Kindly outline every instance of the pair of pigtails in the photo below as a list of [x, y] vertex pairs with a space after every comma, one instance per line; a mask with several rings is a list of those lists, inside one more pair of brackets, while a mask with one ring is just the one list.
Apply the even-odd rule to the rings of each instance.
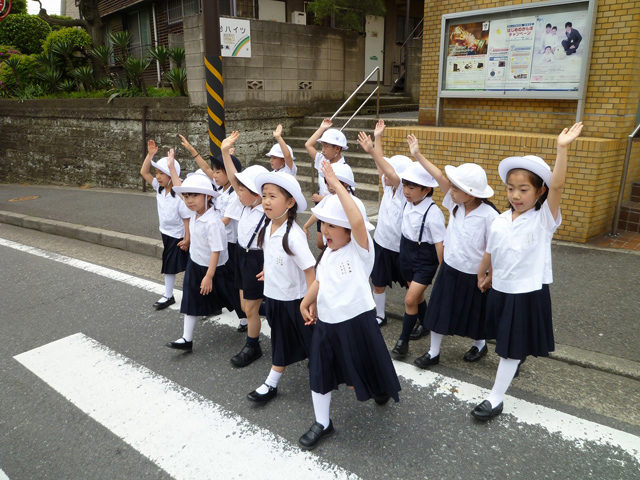
[[[174, 199], [176, 194], [175, 191], [173, 189], [171, 189], [170, 194]], [[158, 193], [162, 193], [165, 188], [166, 187], [160, 186], [158, 190]]]
[[[487, 204], [488, 205], [493, 208], [496, 212], [501, 213], [498, 209], [491, 201], [486, 198], [480, 198], [481, 203]], [[452, 212], [455, 217], [456, 214], [458, 209], [458, 205], [456, 205], [453, 210]]]
[[[282, 240], [282, 245], [285, 252], [290, 256], [294, 256], [294, 254], [290, 248], [289, 245], [288, 239], [290, 231], [297, 217], [297, 204], [295, 204], [287, 212], [288, 216], [286, 224], [286, 230]], [[266, 230], [272, 220], [266, 217], [264, 225], [260, 231], [257, 238], [257, 246], [262, 249], [264, 242], [264, 238], [266, 234]]]

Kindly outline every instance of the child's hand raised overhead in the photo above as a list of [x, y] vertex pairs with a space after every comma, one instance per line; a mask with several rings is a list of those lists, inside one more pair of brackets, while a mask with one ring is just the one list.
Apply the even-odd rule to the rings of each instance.
[[282, 136], [283, 127], [279, 124], [276, 129], [273, 133], [273, 135], [276, 139]]
[[578, 122], [573, 125], [570, 129], [566, 128], [562, 131], [558, 137], [557, 143], [558, 147], [566, 147], [576, 139], [581, 133], [583, 126], [582, 122]]
[[180, 138], [181, 142], [181, 146], [183, 147], [190, 152], [193, 150], [195, 151], [191, 145], [183, 135], [179, 134], [178, 137]]
[[229, 151], [233, 146], [240, 136], [238, 131], [233, 131], [230, 135], [223, 140], [221, 144], [221, 150], [224, 151]]
[[321, 125], [321, 128], [326, 129], [324, 130], [331, 128], [332, 126], [333, 125], [331, 120], [327, 118], [328, 119], [324, 119]]
[[419, 143], [415, 135], [411, 134], [407, 136], [407, 141], [409, 146], [410, 152], [414, 157], [418, 154], [420, 153]]
[[158, 150], [158, 148], [154, 140], [149, 140], [147, 146], [147, 150], [148, 154], [152, 156], [156, 154]]
[[359, 132], [357, 141], [358, 143], [362, 148], [365, 152], [370, 154], [373, 151], [374, 147], [373, 143], [370, 136], [369, 136], [364, 132]]
[[175, 155], [175, 151], [173, 148], [169, 150], [167, 156], [167, 163], [169, 167], [174, 166]]
[[341, 184], [336, 175], [331, 165], [331, 163], [326, 160], [322, 162], [322, 172], [328, 185], [335, 189]]
[[374, 130], [374, 137], [378, 138], [381, 137], [386, 127], [384, 121], [385, 120], [380, 119], [377, 123]]

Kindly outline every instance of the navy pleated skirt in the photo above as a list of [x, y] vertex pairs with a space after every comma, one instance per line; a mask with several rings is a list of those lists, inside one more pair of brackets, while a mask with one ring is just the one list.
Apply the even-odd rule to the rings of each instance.
[[162, 263], [161, 274], [176, 274], [185, 271], [189, 256], [188, 252], [181, 249], [178, 244], [182, 239], [175, 238], [161, 233], [163, 244]]
[[263, 299], [263, 282], [259, 281], [256, 277], [264, 268], [264, 255], [262, 250], [249, 250], [248, 252], [238, 244], [235, 254], [234, 280], [236, 289], [242, 290], [244, 299], [249, 300]]
[[426, 315], [423, 324], [426, 329], [442, 335], [455, 335], [467, 337], [477, 340], [485, 339], [484, 326], [486, 315], [486, 305], [488, 292], [482, 293], [477, 286], [477, 275], [463, 273], [443, 262], [434, 283]]
[[402, 287], [406, 287], [407, 285], [403, 278], [400, 270], [398, 261], [399, 253], [380, 246], [374, 240], [375, 263], [371, 275], [371, 279], [374, 286], [380, 287], [387, 286], [392, 287], [392, 283], [396, 282]]
[[229, 311], [233, 311], [233, 306], [230, 300], [230, 293], [228, 289], [228, 265], [217, 266], [212, 283], [212, 291], [206, 295], [200, 294], [200, 285], [207, 272], [208, 268], [197, 264], [189, 258], [184, 278], [182, 302], [181, 303], [180, 312], [187, 315], [202, 316], [210, 315], [225, 306]]
[[301, 299], [289, 301], [282, 301], [266, 298], [266, 317], [271, 329], [272, 364], [276, 366], [287, 366], [308, 358], [310, 354], [312, 334], [315, 327], [311, 325], [305, 326], [300, 307]]
[[228, 274], [226, 277], [228, 284], [228, 289], [230, 293], [230, 300], [239, 319], [246, 318], [246, 314], [242, 311], [239, 289], [235, 287], [235, 268], [237, 244], [235, 243], [227, 242], [229, 258], [226, 264]]
[[529, 355], [538, 356], [548, 356], [555, 348], [552, 321], [552, 311], [549, 285], [543, 285], [541, 290], [518, 294], [508, 294], [491, 289], [487, 298], [486, 339], [496, 339], [496, 352], [501, 358], [524, 359]]
[[398, 263], [402, 277], [406, 282], [410, 282], [414, 281], [423, 285], [430, 285], [436, 273], [439, 264], [435, 245], [427, 242], [418, 243], [407, 239], [402, 235]]
[[321, 394], [336, 390], [341, 383], [354, 387], [357, 399], [362, 402], [378, 396], [387, 395], [399, 402], [398, 393], [401, 389], [393, 364], [375, 317], [375, 308], [344, 322], [332, 324], [318, 320], [312, 337], [310, 363], [310, 382], [311, 390]]

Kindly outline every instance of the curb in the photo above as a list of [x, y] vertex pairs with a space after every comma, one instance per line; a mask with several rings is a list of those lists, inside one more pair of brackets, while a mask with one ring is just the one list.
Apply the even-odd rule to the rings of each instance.
[[[42, 232], [66, 237], [157, 258], [162, 258], [163, 246], [162, 241], [140, 236], [132, 235], [86, 226], [10, 212], [0, 210], [0, 223], [37, 230]], [[551, 354], [550, 358], [570, 364], [600, 371], [640, 381], [640, 362], [610, 356], [595, 352], [581, 350], [575, 347], [564, 345], [556, 345], [556, 350]], [[401, 319], [401, 315], [389, 311], [388, 316]]]

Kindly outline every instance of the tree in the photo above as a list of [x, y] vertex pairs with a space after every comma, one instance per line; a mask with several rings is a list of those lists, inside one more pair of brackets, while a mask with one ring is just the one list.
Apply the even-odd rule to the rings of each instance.
[[365, 15], [385, 16], [386, 8], [385, 0], [314, 0], [307, 5], [314, 17], [315, 24], [324, 25], [331, 18], [335, 19], [335, 27], [356, 31], [360, 33], [364, 33]]
[[37, 2], [40, 6], [40, 10], [38, 16], [51, 25], [57, 25], [67, 27], [82, 27], [88, 32], [92, 39], [93, 47], [103, 46], [106, 35], [106, 27], [102, 21], [98, 8], [99, 0], [79, 0], [78, 4], [79, 10], [83, 18], [81, 19], [63, 19], [50, 16], [42, 6], [41, 0], [32, 0]]

